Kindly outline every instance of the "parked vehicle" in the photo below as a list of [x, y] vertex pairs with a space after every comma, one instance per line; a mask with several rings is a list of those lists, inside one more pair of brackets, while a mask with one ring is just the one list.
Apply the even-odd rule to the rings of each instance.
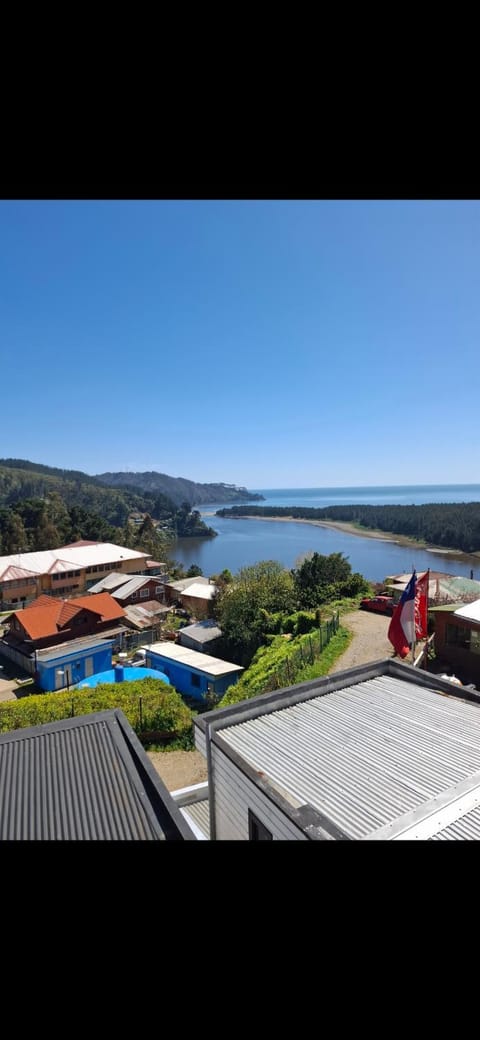
[[393, 598], [392, 596], [379, 595], [372, 598], [365, 598], [361, 600], [360, 609], [367, 610], [392, 616], [395, 606]]

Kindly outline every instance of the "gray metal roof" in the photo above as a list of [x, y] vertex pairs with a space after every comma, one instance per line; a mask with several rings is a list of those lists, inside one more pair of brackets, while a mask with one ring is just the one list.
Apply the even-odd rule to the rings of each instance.
[[0, 840], [180, 840], [194, 836], [154, 769], [122, 712], [115, 709], [0, 735]]
[[431, 840], [480, 840], [480, 807], [478, 806], [454, 823], [432, 836]]
[[[85, 637], [66, 641], [53, 647], [37, 651], [37, 661], [41, 663], [61, 657], [72, 656], [85, 650], [93, 649], [95, 647], [109, 646], [114, 643], [119, 634], [128, 630], [123, 626], [113, 631], [102, 632], [95, 636]], [[33, 651], [30, 657], [34, 656]]]
[[210, 840], [210, 827], [209, 804], [208, 797], [206, 799], [189, 804], [181, 808], [180, 811], [188, 823], [192, 823], [201, 833], [204, 839]]
[[193, 639], [197, 642], [202, 644], [218, 638], [222, 635], [222, 631], [214, 620], [200, 622], [186, 626], [179, 630], [177, 638], [181, 639], [182, 635], [186, 635]]
[[107, 591], [118, 588], [131, 580], [132, 575], [128, 574], [123, 574], [119, 572], [112, 572], [102, 579], [88, 589], [88, 594], [94, 594], [103, 591]]
[[409, 677], [404, 679], [386, 673], [332, 690], [276, 710], [272, 710], [229, 726], [227, 716], [217, 735], [269, 783], [293, 808], [309, 804], [350, 838], [428, 838], [453, 825], [474, 826], [468, 816], [480, 801], [480, 705], [446, 693], [447, 684], [432, 678], [430, 687]]
[[152, 581], [155, 581], [155, 576], [149, 575], [141, 575], [137, 576], [135, 575], [130, 577], [130, 580], [115, 591], [114, 591], [113, 595], [116, 600], [122, 600], [128, 598], [134, 592], [140, 589], [145, 585]]

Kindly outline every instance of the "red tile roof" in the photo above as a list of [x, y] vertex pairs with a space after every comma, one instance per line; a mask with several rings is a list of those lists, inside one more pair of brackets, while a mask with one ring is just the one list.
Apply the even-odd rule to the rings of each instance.
[[[60, 601], [56, 601], [53, 597], [46, 594], [42, 594], [39, 596], [29, 604], [26, 604], [24, 609], [26, 610], [40, 606], [45, 604], [50, 605], [54, 604]], [[19, 614], [24, 614], [22, 610]]]
[[11, 617], [16, 617], [30, 639], [35, 640], [45, 638], [58, 633], [58, 618], [62, 603], [60, 602], [55, 603], [50, 600], [50, 604], [43, 604], [39, 606], [32, 605], [24, 610], [15, 612]]
[[99, 622], [115, 620], [125, 617], [125, 613], [122, 607], [107, 593], [100, 593], [95, 595], [69, 600], [56, 600], [44, 594], [23, 610], [13, 612], [9, 617], [17, 617], [30, 639], [35, 640], [43, 639], [57, 634], [60, 629], [68, 627], [72, 618], [82, 610], [86, 610], [96, 615]]
[[123, 608], [118, 604], [108, 592], [100, 592], [102, 593], [93, 594], [73, 599], [67, 602], [75, 604], [81, 609], [85, 609], [100, 615], [101, 621], [113, 620], [125, 617]]

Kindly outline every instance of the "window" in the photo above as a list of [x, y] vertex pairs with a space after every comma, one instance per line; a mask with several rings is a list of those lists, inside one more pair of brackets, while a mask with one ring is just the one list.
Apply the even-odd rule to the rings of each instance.
[[149, 592], [148, 588], [146, 589], [141, 589], [140, 592], [140, 598], [147, 598], [149, 594]]
[[156, 586], [155, 587], [155, 594], [159, 594], [163, 592], [163, 587], [162, 585], [158, 585]]
[[480, 654], [480, 631], [476, 630], [472, 630], [470, 634], [470, 651], [473, 653]]
[[200, 686], [200, 676], [194, 673], [191, 673], [191, 685], [194, 687], [199, 688]]
[[273, 835], [265, 826], [254, 814], [249, 808], [248, 813], [249, 840], [254, 841], [269, 840], [273, 840]]
[[459, 625], [451, 624], [446, 624], [446, 645], [451, 646], [456, 646], [465, 649], [469, 649], [470, 645], [470, 629]]

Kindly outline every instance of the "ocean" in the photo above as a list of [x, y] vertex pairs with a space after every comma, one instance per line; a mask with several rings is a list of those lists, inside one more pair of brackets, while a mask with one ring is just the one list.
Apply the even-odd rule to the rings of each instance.
[[[172, 550], [172, 557], [188, 567], [195, 562], [207, 577], [229, 567], [233, 574], [241, 567], [266, 559], [278, 560], [287, 568], [295, 567], [306, 552], [315, 551], [325, 555], [342, 551], [348, 558], [353, 571], [358, 571], [371, 581], [383, 581], [387, 575], [410, 572], [414, 566], [418, 572], [431, 568], [455, 575], [469, 577], [473, 568], [474, 578], [480, 580], [480, 558], [465, 559], [453, 554], [443, 554], [399, 545], [391, 541], [346, 534], [331, 528], [316, 527], [296, 521], [286, 522], [251, 520], [231, 520], [213, 515], [223, 504], [211, 503], [200, 508], [202, 518], [219, 533], [215, 539], [179, 539]], [[422, 485], [366, 487], [251, 489], [264, 495], [264, 501], [251, 504], [270, 506], [307, 506], [319, 508], [336, 504], [414, 504], [480, 501], [480, 484], [463, 485]]]

